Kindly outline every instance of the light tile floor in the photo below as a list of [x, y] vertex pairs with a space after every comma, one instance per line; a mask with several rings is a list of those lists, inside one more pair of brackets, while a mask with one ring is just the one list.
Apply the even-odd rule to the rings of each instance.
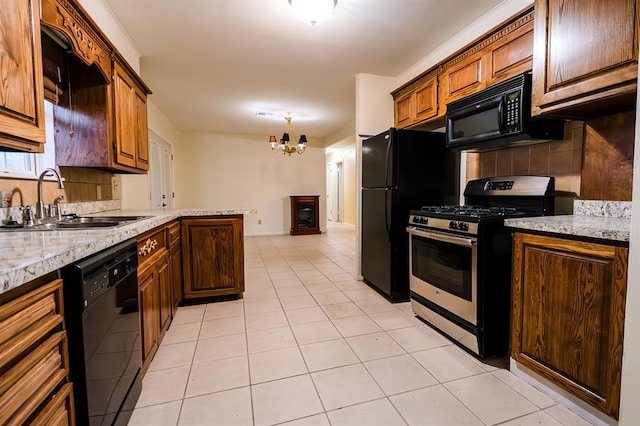
[[129, 425], [136, 425], [403, 425], [502, 424], [515, 425], [589, 425], [586, 421], [505, 370], [476, 360], [414, 317], [409, 303], [391, 304], [363, 283], [353, 279], [355, 238], [353, 226], [330, 224], [329, 232], [321, 235], [253, 237], [245, 238], [245, 266], [246, 288], [243, 299], [180, 308], [143, 381], [143, 390]]

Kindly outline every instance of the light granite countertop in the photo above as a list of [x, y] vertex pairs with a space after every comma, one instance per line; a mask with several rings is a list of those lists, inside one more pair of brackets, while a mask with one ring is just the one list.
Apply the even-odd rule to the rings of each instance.
[[583, 237], [628, 243], [631, 224], [631, 202], [625, 202], [590, 200], [575, 200], [574, 205], [574, 215], [568, 215], [505, 219], [505, 225], [512, 228], [523, 230], [529, 230], [569, 236]]
[[505, 219], [505, 225], [509, 227], [524, 230], [528, 230], [558, 234], [562, 235], [583, 237], [624, 242], [629, 242], [630, 223], [630, 219], [622, 218], [570, 215], [565, 215], [561, 216], [549, 216], [529, 218], [509, 219]]
[[56, 231], [0, 231], [0, 294], [90, 255], [178, 218], [183, 217], [242, 214], [256, 213], [255, 209], [230, 210], [212, 209], [177, 209], [173, 210], [113, 210], [91, 215], [126, 216], [150, 216], [149, 218], [140, 220], [113, 228], [103, 229], [79, 229]]

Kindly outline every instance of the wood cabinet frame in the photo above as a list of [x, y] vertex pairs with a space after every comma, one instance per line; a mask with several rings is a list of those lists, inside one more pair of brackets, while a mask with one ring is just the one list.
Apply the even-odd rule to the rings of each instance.
[[[535, 0], [535, 16], [533, 76], [533, 96], [532, 115], [542, 115], [582, 119], [635, 107], [635, 97], [637, 88], [639, 31], [640, 23], [640, 0], [622, 0], [608, 3], [595, 0], [574, 0], [563, 2], [561, 10], [551, 8], [549, 0]], [[574, 51], [581, 59], [577, 62], [566, 54]], [[595, 7], [601, 7], [607, 10], [607, 14], [598, 14]], [[596, 32], [586, 39], [580, 31]], [[626, 6], [633, 10], [627, 14]]]
[[3, 41], [0, 45], [0, 57], [6, 58], [6, 63], [0, 69], [0, 103], [0, 147], [29, 152], [40, 153], [44, 151], [45, 131], [43, 74], [41, 53], [40, 28], [40, 0], [0, 0], [0, 9], [2, 13], [0, 20], [0, 27], [3, 31]]
[[181, 238], [183, 261], [183, 278], [184, 288], [183, 297], [187, 300], [233, 295], [240, 295], [244, 290], [244, 252], [243, 215], [228, 215], [222, 216], [187, 218], [182, 219], [181, 230]]
[[628, 248], [515, 232], [513, 246], [511, 355], [513, 359], [610, 416], [617, 418], [619, 406], [627, 273]]
[[[533, 45], [533, 10], [529, 9], [517, 15], [506, 23], [499, 26], [452, 55], [392, 92], [395, 106], [394, 115], [395, 128], [419, 127], [423, 128], [436, 128], [442, 126], [446, 112], [446, 104], [472, 94], [489, 86], [532, 69]], [[431, 89], [436, 88], [435, 93]]]

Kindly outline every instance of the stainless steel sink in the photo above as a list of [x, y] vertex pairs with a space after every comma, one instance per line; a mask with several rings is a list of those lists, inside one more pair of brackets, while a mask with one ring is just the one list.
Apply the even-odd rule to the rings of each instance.
[[18, 226], [1, 226], [0, 230], [5, 231], [49, 231], [58, 230], [87, 229], [98, 228], [96, 229], [116, 227], [151, 217], [152, 216], [85, 216], [78, 216], [67, 218], [54, 222], [48, 222], [26, 227]]

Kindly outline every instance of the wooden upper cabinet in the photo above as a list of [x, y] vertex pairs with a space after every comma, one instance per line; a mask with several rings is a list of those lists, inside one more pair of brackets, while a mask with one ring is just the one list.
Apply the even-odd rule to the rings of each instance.
[[39, 0], [0, 0], [0, 86], [0, 150], [4, 148], [32, 152], [43, 152], [45, 140], [44, 114], [43, 76], [40, 41], [40, 23], [38, 18], [40, 14]]
[[521, 17], [523, 23], [517, 25], [517, 29], [510, 31], [509, 37], [505, 37], [492, 44], [489, 52], [490, 70], [486, 85], [490, 86], [524, 72], [531, 71], [533, 58], [533, 14], [531, 13]]
[[464, 53], [457, 58], [453, 59], [450, 67], [445, 72], [443, 76], [443, 102], [445, 105], [451, 102], [474, 93], [486, 87], [486, 78], [483, 77], [483, 70], [486, 66], [487, 59], [484, 53], [480, 52], [467, 57]]
[[439, 107], [438, 103], [439, 97], [438, 75], [431, 75], [421, 80], [407, 89], [395, 99], [395, 126], [400, 128], [438, 116]]
[[149, 92], [148, 88], [123, 66], [117, 59], [114, 63], [113, 85], [114, 136], [115, 162], [120, 165], [143, 171], [149, 170], [149, 157], [146, 97]]
[[639, 0], [618, 0], [611, 2], [595, 0], [535, 0], [535, 30], [533, 74], [533, 115], [545, 114], [569, 118], [585, 118], [594, 116], [601, 112], [609, 112], [613, 109], [633, 108], [637, 83], [639, 9]]
[[612, 417], [618, 417], [626, 292], [628, 248], [520, 233], [514, 235], [512, 286], [512, 357], [518, 362]]
[[63, 34], [69, 43], [70, 48], [83, 63], [90, 66], [95, 65], [106, 81], [110, 80], [112, 66], [111, 61], [111, 54], [112, 50], [102, 36], [96, 30], [97, 26], [89, 16], [77, 3], [66, 0], [41, 0], [42, 6], [41, 22], [47, 27], [54, 29]]
[[436, 75], [435, 77], [428, 79], [415, 90], [415, 119], [419, 121], [435, 117], [438, 113], [438, 95], [439, 91], [438, 82], [438, 78]]
[[408, 83], [392, 92], [395, 104], [395, 127], [402, 128], [417, 126], [434, 128], [442, 126], [442, 120], [446, 113], [446, 104], [475, 93], [489, 86], [517, 75], [531, 70], [533, 50], [533, 10], [529, 10], [512, 19], [498, 29], [494, 29], [478, 40], [438, 64]]
[[[149, 158], [147, 114], [147, 96], [152, 92], [112, 44], [78, 2], [74, 0], [42, 0], [42, 25], [48, 29], [42, 33], [47, 78], [50, 71], [63, 79], [50, 84], [59, 84], [63, 95], [58, 98], [54, 109], [56, 163], [61, 166], [90, 167], [130, 173], [146, 173], [149, 167]], [[53, 39], [67, 40], [69, 50], [58, 45]]]

